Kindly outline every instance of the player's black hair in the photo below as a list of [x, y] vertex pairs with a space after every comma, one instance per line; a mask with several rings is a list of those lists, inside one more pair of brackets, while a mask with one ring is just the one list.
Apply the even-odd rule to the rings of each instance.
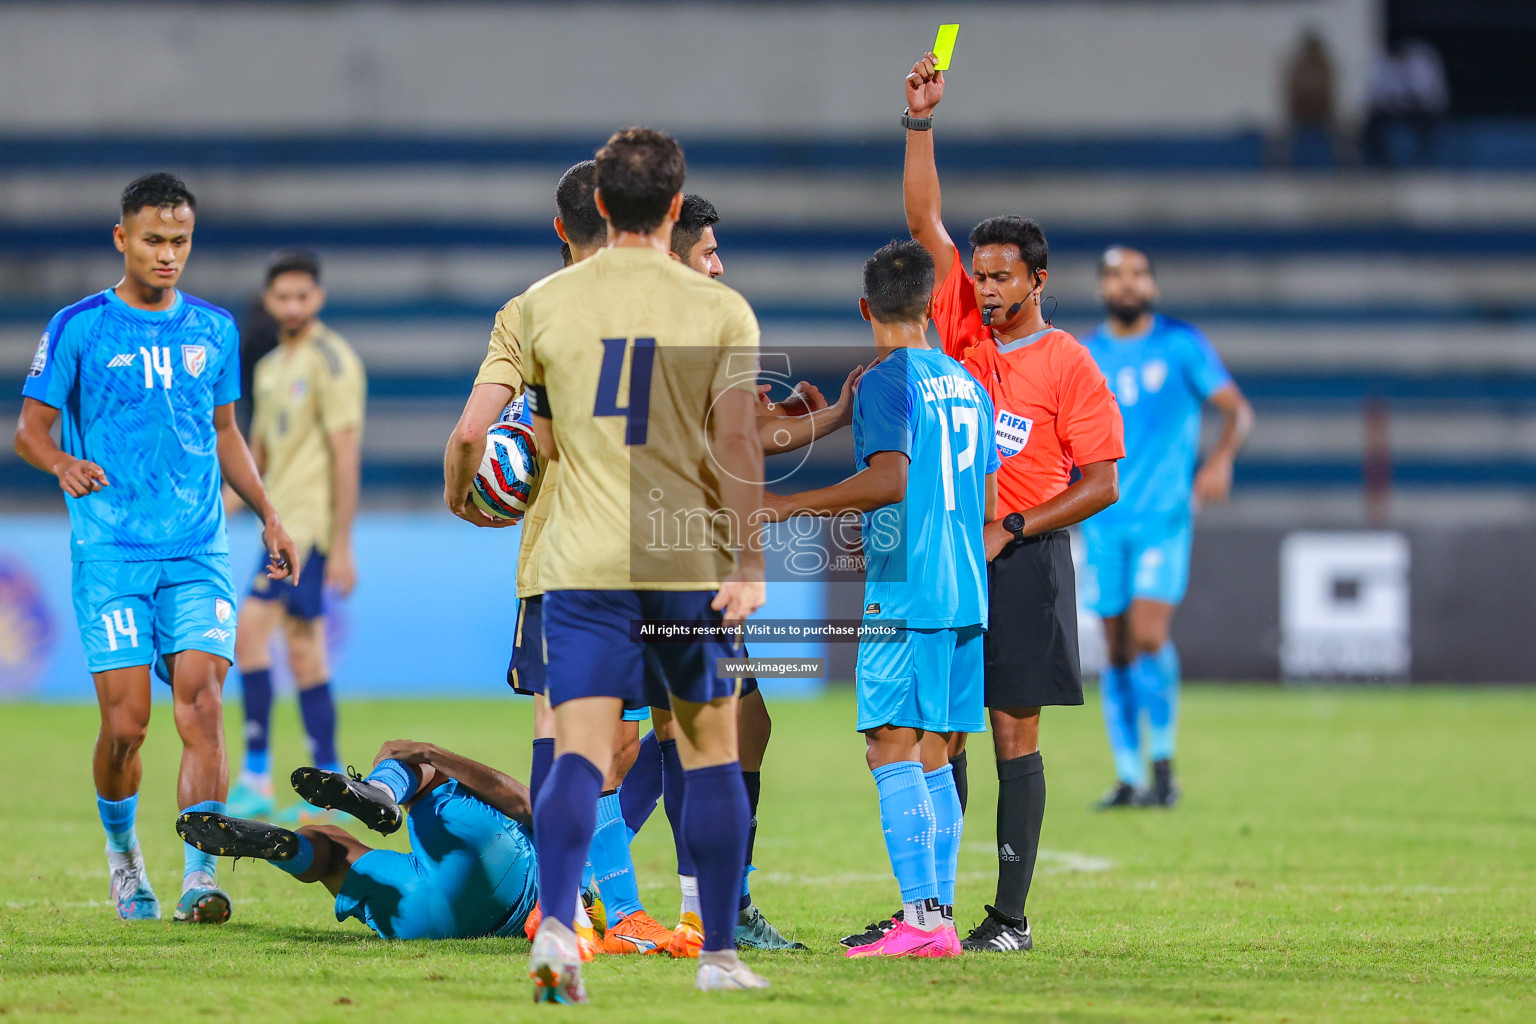
[[597, 181], [611, 223], [615, 230], [642, 233], [654, 231], [665, 217], [672, 199], [681, 191], [686, 175], [686, 163], [682, 146], [670, 136], [654, 129], [635, 127], [615, 133], [596, 155]]
[[288, 250], [275, 254], [267, 264], [265, 275], [265, 284], [269, 288], [279, 276], [293, 271], [308, 274], [317, 285], [321, 282], [321, 271], [318, 257], [314, 252], [306, 250]]
[[1149, 275], [1156, 277], [1155, 269], [1152, 257], [1144, 251], [1133, 247], [1117, 243], [1107, 247], [1101, 255], [1099, 262], [1098, 272], [1101, 278], [1109, 268], [1108, 260], [1110, 253], [1118, 251], [1140, 254], [1145, 259]]
[[194, 196], [180, 179], [170, 173], [158, 172], [141, 176], [128, 184], [121, 194], [121, 213], [124, 218], [129, 217], [146, 207], [162, 208], [186, 205], [195, 211], [196, 203]]
[[705, 229], [719, 222], [720, 217], [712, 203], [697, 194], [689, 194], [684, 197], [678, 221], [673, 228], [670, 244], [671, 251], [686, 262], [692, 249], [700, 240]]
[[973, 228], [969, 236], [969, 241], [973, 250], [986, 245], [1014, 245], [1017, 249], [1030, 275], [1047, 268], [1048, 244], [1043, 231], [1035, 220], [1010, 215], [990, 218], [979, 223]]
[[596, 161], [585, 160], [567, 169], [558, 181], [556, 192], [556, 208], [570, 243], [584, 247], [599, 246], [606, 240], [606, 224], [593, 199], [596, 182]]
[[926, 308], [933, 291], [935, 280], [935, 264], [930, 254], [915, 240], [893, 241], [875, 252], [866, 262], [863, 269], [864, 297], [873, 320], [883, 323], [924, 321]]

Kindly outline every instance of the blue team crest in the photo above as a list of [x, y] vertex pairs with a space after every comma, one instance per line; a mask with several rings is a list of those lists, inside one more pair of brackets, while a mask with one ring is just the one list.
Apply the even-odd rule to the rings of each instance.
[[54, 640], [55, 629], [49, 606], [37, 582], [23, 564], [7, 558], [0, 560], [0, 694], [19, 695], [29, 690], [47, 667]]
[[207, 356], [205, 345], [182, 345], [183, 367], [193, 378], [198, 378], [206, 367]]
[[996, 418], [996, 427], [995, 432], [997, 448], [1001, 457], [1011, 457], [1022, 451], [1027, 444], [1033, 425], [1033, 420], [1004, 410], [998, 410]]

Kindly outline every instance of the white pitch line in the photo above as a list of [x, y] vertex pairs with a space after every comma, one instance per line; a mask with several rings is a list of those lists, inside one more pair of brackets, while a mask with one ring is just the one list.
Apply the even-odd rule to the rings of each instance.
[[[1110, 859], [1073, 851], [1040, 850], [1037, 857], [1036, 875], [1048, 875], [1078, 873], [1098, 873], [1112, 870], [1114, 865]], [[885, 882], [890, 880], [889, 872], [870, 873], [854, 872], [824, 875], [805, 875], [768, 871], [755, 871], [754, 880], [804, 886], [841, 885]], [[994, 871], [967, 871], [960, 872], [957, 880], [962, 882], [983, 881], [996, 877]], [[973, 852], [996, 853], [990, 843], [966, 843], [963, 849]]]

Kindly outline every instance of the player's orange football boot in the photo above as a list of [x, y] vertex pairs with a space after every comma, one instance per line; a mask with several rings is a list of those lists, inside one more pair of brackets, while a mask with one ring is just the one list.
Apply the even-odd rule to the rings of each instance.
[[584, 924], [578, 921], [575, 928], [580, 956], [583, 962], [591, 962], [602, 949], [602, 941], [590, 923]]
[[531, 942], [536, 934], [540, 923], [542, 920], [542, 914], [541, 905], [536, 902], [535, 906], [529, 914], [525, 924], [525, 935]]
[[583, 907], [587, 914], [592, 926], [600, 938], [605, 934], [608, 925], [607, 912], [598, 889], [595, 885], [583, 889], [581, 896]]
[[672, 934], [668, 951], [674, 958], [687, 959], [698, 958], [704, 938], [702, 923], [698, 915], [692, 912], [686, 912], [682, 914], [678, 925]]
[[649, 955], [668, 951], [674, 934], [642, 910], [622, 918], [606, 932], [603, 941], [603, 952], [613, 954], [636, 954]]

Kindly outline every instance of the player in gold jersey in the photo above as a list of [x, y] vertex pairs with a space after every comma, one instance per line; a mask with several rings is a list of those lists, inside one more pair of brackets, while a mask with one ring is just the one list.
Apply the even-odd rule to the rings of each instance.
[[[702, 942], [702, 925], [698, 915], [697, 879], [681, 835], [682, 767], [677, 754], [669, 711], [654, 709], [654, 730], [646, 735], [618, 796], [623, 823], [632, 834], [639, 831], [660, 798], [665, 798], [666, 811], [679, 855], [679, 875], [684, 906], [668, 949], [676, 956], [695, 956]], [[769, 404], [766, 399], [758, 411], [759, 433], [765, 452], [792, 451], [851, 422], [853, 373], [837, 405], [829, 406], [816, 387], [801, 381], [792, 402]], [[745, 871], [751, 873], [762, 765], [771, 732], [771, 720], [755, 677], [744, 677], [739, 704], [739, 752], [749, 804], [749, 827]], [[686, 195], [670, 239], [671, 255], [683, 264], [715, 280], [725, 273], [715, 229], [720, 219], [717, 209], [704, 196]], [[755, 905], [744, 875], [735, 936], [736, 947], [763, 950], [791, 950], [807, 948], [782, 936]], [[786, 405], [810, 415], [785, 416]], [[600, 804], [599, 835], [607, 824]]]
[[[535, 937], [529, 968], [539, 1001], [585, 1002], [572, 910], [624, 701], [640, 697], [648, 680], [665, 684], [686, 777], [682, 835], [697, 868], [704, 937], [696, 985], [705, 990], [760, 988], [767, 984], [738, 960], [733, 940], [747, 829], [747, 803], [737, 753], [737, 679], [718, 675], [718, 660], [741, 649], [731, 627], [762, 606], [762, 549], [752, 542], [762, 494], [762, 451], [756, 421], [758, 323], [740, 295], [670, 259], [670, 233], [681, 206], [685, 163], [678, 143], [658, 131], [631, 129], [615, 134], [597, 156], [597, 204], [609, 223], [609, 247], [530, 288], [523, 305], [526, 376], [540, 449], [560, 466], [539, 564], [548, 692], [556, 717], [556, 759], [534, 810], [544, 919]], [[697, 633], [679, 643], [653, 643], [643, 620], [681, 620]]]
[[[246, 744], [244, 767], [228, 801], [229, 813], [242, 817], [270, 817], [273, 801], [267, 742], [271, 707], [270, 646], [273, 633], [281, 626], [315, 765], [340, 770], [335, 741], [336, 713], [329, 681], [322, 596], [324, 586], [348, 595], [357, 581], [351, 534], [358, 497], [366, 383], [363, 366], [348, 343], [318, 319], [325, 300], [318, 260], [309, 252], [282, 253], [267, 267], [264, 305], [279, 327], [279, 346], [255, 364], [251, 449], [268, 492], [304, 558], [299, 584], [272, 580], [259, 568], [239, 612], [235, 656], [242, 678]], [[280, 816], [291, 822], [305, 816], [303, 804]]]
[[[487, 518], [467, 498], [484, 450], [486, 429], [509, 412], [509, 403], [521, 404], [523, 393], [522, 312], [523, 294], [505, 304], [496, 316], [485, 359], [444, 456], [445, 502], [454, 514], [476, 526], [501, 528], [511, 522]], [[516, 582], [519, 601], [508, 681], [514, 692], [535, 698], [533, 751], [529, 776], [531, 797], [536, 800], [554, 758], [554, 719], [545, 694], [541, 615], [543, 594], [536, 581], [541, 531], [560, 467], [546, 461], [533, 487], [521, 531]], [[617, 837], [602, 833], [593, 841], [591, 875], [599, 880], [608, 921], [601, 948], [608, 953], [658, 953], [667, 951], [673, 932], [646, 914], [639, 898], [628, 842], [617, 813], [609, 815], [619, 826]], [[563, 174], [556, 188], [555, 232], [561, 240], [566, 265], [588, 258], [605, 244], [608, 227], [592, 200], [596, 165], [590, 160], [575, 164]], [[616, 790], [634, 760], [638, 742], [638, 724], [649, 710], [640, 703], [627, 707], [615, 743], [615, 759], [605, 786], [605, 809], [613, 813], [617, 806]], [[529, 921], [536, 928], [538, 910]]]

